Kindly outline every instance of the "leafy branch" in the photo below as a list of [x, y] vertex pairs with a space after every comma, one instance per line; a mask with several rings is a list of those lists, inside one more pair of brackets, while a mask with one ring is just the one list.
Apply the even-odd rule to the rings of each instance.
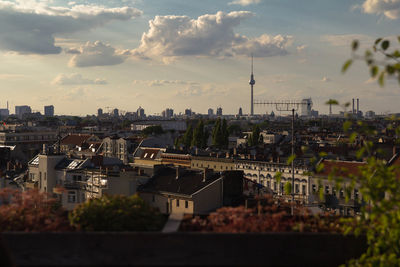
[[400, 36], [397, 36], [398, 46], [389, 51], [391, 44], [389, 40], [383, 38], [379, 38], [375, 40], [374, 44], [371, 49], [365, 50], [364, 55], [356, 53], [359, 47], [359, 40], [354, 40], [351, 45], [352, 54], [351, 58], [344, 63], [342, 67], [342, 73], [346, 72], [355, 60], [360, 60], [365, 61], [369, 69], [370, 73], [370, 77], [378, 80], [378, 84], [382, 87], [384, 86], [386, 78], [396, 78], [400, 85]]

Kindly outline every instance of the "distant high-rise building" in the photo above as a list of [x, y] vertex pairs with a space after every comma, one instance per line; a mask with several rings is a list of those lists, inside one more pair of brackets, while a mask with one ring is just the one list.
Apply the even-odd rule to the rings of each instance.
[[102, 116], [103, 114], [103, 109], [101, 108], [100, 107], [97, 111], [97, 116]]
[[172, 118], [173, 116], [173, 109], [168, 108], [162, 112], [162, 116], [165, 118]]
[[214, 110], [211, 108], [208, 109], [208, 114], [209, 116], [213, 116], [214, 114]]
[[52, 105], [48, 105], [50, 106], [44, 106], [44, 115], [47, 116], [51, 117], [54, 116], [54, 106]]
[[311, 98], [306, 98], [308, 99], [304, 99], [300, 102], [302, 103], [301, 106], [301, 115], [303, 116], [307, 116], [307, 117], [311, 116], [311, 112], [313, 104]]
[[242, 108], [240, 107], [239, 109], [238, 116], [243, 116]]
[[192, 110], [190, 109], [185, 109], [185, 115], [190, 117], [191, 115], [192, 117]]
[[7, 118], [9, 115], [8, 100], [7, 102], [7, 108], [3, 109], [0, 109], [0, 119]]
[[0, 109], [0, 119], [7, 118], [9, 115], [9, 110], [7, 109]]
[[26, 105], [21, 105], [23, 106], [15, 106], [15, 113], [17, 117], [22, 118], [22, 117], [24, 114], [28, 114], [32, 113], [31, 107]]
[[218, 107], [217, 110], [216, 116], [217, 115], [218, 116], [222, 116], [222, 107]]
[[119, 115], [119, 111], [116, 107], [114, 110], [113, 108], [113, 115], [114, 117], [118, 117]]
[[145, 112], [143, 108], [139, 106], [139, 108], [137, 110], [137, 114], [138, 118], [145, 118]]

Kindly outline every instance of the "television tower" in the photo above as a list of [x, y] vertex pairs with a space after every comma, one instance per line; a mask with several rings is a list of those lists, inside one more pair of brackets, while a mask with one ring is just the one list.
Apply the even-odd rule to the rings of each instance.
[[249, 83], [251, 86], [251, 108], [250, 115], [253, 116], [254, 114], [254, 109], [253, 92], [253, 87], [255, 83], [253, 71], [253, 55], [251, 55], [251, 75]]

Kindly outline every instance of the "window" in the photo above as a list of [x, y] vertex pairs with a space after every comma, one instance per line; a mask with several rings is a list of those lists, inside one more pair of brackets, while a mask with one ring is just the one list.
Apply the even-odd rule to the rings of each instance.
[[185, 204], [185, 208], [188, 208], [188, 201], [186, 199]]
[[68, 203], [75, 203], [76, 201], [76, 192], [74, 191], [68, 191]]
[[354, 199], [357, 200], [358, 200], [359, 196], [358, 190], [356, 189], [354, 189]]
[[336, 188], [334, 187], [332, 187], [332, 193], [335, 197], [336, 195]]
[[275, 181], [274, 183], [274, 188], [273, 188], [275, 192], [277, 190], [277, 186]]
[[270, 188], [270, 181], [267, 181], [267, 188]]
[[295, 191], [297, 195], [299, 192], [299, 184], [295, 184]]
[[315, 193], [316, 193], [316, 186], [314, 183], [312, 186], [312, 192]]
[[305, 195], [306, 193], [306, 186], [304, 185], [302, 185], [302, 194]]
[[340, 190], [340, 197], [343, 198], [344, 196], [344, 191], [342, 187]]
[[325, 186], [325, 194], [329, 194], [329, 186]]
[[179, 206], [180, 203], [178, 202], [180, 202], [179, 199], [176, 199], [176, 207], [180, 207]]

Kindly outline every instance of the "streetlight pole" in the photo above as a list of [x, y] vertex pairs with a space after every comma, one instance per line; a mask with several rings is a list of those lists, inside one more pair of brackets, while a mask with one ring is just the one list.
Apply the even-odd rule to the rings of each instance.
[[278, 102], [260, 101], [256, 101], [255, 100], [254, 105], [274, 105], [278, 111], [291, 111], [292, 113], [291, 124], [291, 158], [292, 156], [291, 167], [292, 180], [291, 187], [291, 214], [293, 217], [294, 213], [295, 191], [294, 165], [295, 151], [295, 140], [294, 127], [295, 113], [303, 103], [302, 102], [294, 101], [282, 101]]

